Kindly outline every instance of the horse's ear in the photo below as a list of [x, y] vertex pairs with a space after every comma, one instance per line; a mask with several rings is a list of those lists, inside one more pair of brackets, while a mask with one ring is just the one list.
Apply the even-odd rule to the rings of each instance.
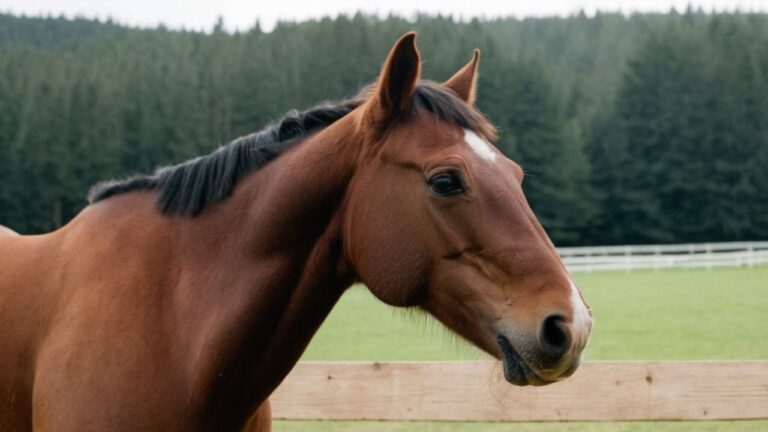
[[384, 64], [377, 84], [375, 105], [384, 112], [385, 116], [390, 116], [406, 109], [411, 102], [411, 98], [420, 74], [420, 56], [415, 44], [416, 32], [408, 32], [399, 38], [391, 50], [387, 59]]
[[456, 93], [461, 98], [469, 104], [473, 106], [476, 96], [476, 86], [478, 74], [478, 67], [480, 56], [480, 50], [475, 48], [472, 59], [449, 79], [442, 84]]

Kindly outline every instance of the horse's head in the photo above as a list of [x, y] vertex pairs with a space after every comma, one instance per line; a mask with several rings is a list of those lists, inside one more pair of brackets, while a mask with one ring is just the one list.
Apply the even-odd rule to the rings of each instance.
[[504, 362], [505, 377], [512, 383], [542, 385], [565, 378], [575, 371], [592, 326], [591, 314], [548, 237], [526, 201], [522, 189], [523, 169], [489, 144], [495, 131], [473, 106], [479, 54], [443, 85], [419, 82], [420, 61], [413, 33], [403, 36], [393, 48], [366, 103], [360, 107], [358, 125], [366, 138], [359, 166], [351, 182], [346, 209], [345, 251], [360, 278], [380, 300], [395, 306], [419, 306], [466, 339]]

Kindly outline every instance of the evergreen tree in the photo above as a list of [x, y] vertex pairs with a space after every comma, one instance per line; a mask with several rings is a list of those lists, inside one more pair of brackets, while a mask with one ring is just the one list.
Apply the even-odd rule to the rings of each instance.
[[[591, 217], [590, 206], [584, 201], [590, 198], [585, 193], [588, 186], [589, 166], [578, 137], [568, 127], [552, 85], [547, 79], [544, 68], [534, 62], [517, 62], [504, 65], [494, 63], [496, 74], [479, 88], [480, 106], [487, 111], [499, 113], [493, 116], [503, 134], [499, 146], [502, 151], [521, 164], [526, 173], [524, 188], [531, 206], [543, 225], [558, 243], [571, 244], [580, 242], [582, 232], [588, 225]], [[569, 208], [570, 212], [563, 212], [562, 208]]]
[[407, 30], [417, 29], [424, 58], [424, 76], [440, 81], [449, 77], [477, 46], [483, 50], [478, 105], [503, 133], [498, 147], [527, 170], [524, 187], [533, 208], [557, 245], [582, 244], [768, 239], [768, 65], [768, 16], [759, 14], [707, 14], [689, 7], [684, 13], [575, 15], [565, 18], [474, 20], [460, 23], [450, 17], [419, 16], [413, 23], [394, 16], [382, 19], [359, 14], [298, 23], [282, 22], [270, 33], [263, 33], [257, 22], [250, 31], [231, 34], [220, 19], [210, 34], [166, 29], [130, 29], [111, 22], [60, 18], [24, 18], [0, 13], [0, 223], [29, 234], [47, 231], [67, 222], [84, 207], [87, 189], [98, 180], [153, 170], [156, 166], [185, 160], [264, 126], [290, 109], [303, 109], [321, 101], [347, 98], [375, 78], [393, 40]]

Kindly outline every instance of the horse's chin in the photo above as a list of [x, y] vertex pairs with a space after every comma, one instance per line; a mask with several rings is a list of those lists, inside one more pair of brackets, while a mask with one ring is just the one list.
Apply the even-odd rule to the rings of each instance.
[[502, 353], [503, 368], [506, 381], [514, 385], [523, 386], [531, 385], [538, 386], [549, 384], [550, 382], [543, 379], [531, 368], [514, 348], [507, 338], [503, 335], [499, 333], [497, 340]]

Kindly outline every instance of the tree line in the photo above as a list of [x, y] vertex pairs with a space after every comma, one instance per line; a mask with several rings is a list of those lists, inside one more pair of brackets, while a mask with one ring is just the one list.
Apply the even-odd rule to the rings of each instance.
[[682, 13], [621, 15], [617, 14], [575, 15], [567, 18], [507, 19], [461, 22], [442, 16], [420, 16], [414, 21], [357, 15], [297, 23], [285, 22], [265, 33], [257, 23], [247, 31], [229, 33], [221, 20], [211, 33], [129, 28], [111, 22], [58, 18], [27, 18], [0, 13], [0, 223], [24, 233], [47, 232], [65, 223], [86, 205], [86, 190], [97, 181], [141, 172], [206, 153], [281, 116], [286, 111], [351, 96], [375, 78], [392, 42], [406, 30], [418, 30], [425, 78], [443, 80], [468, 60], [474, 47], [482, 50], [477, 106], [498, 126], [502, 134], [497, 146], [526, 169], [524, 188], [534, 210], [557, 245], [714, 241], [768, 239], [768, 14], [708, 14], [690, 9]]

